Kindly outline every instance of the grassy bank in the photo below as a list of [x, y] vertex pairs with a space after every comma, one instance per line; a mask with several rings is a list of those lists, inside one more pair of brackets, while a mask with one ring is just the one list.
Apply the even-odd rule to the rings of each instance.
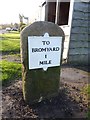
[[[14, 80], [15, 80], [21, 77], [21, 64], [19, 63], [14, 62], [14, 61], [13, 59], [17, 59], [17, 54], [20, 58], [19, 50], [20, 52], [20, 33], [18, 32], [9, 32], [11, 33], [6, 33], [1, 35], [0, 33], [1, 40], [0, 41], [1, 46], [0, 48], [0, 52], [4, 53], [6, 54], [1, 57], [3, 58], [1, 62], [0, 60], [0, 72], [2, 73], [0, 77], [0, 82], [2, 82], [2, 85], [5, 86], [10, 83]], [[12, 56], [13, 58], [12, 60], [11, 61]], [[12, 54], [12, 55], [9, 54], [13, 53]], [[18, 55], [17, 53], [18, 51]]]
[[0, 42], [1, 46], [0, 48], [0, 52], [19, 52], [20, 50], [20, 33], [18, 32], [9, 32], [11, 33], [0, 34], [0, 38], [1, 38]]
[[21, 64], [18, 63], [5, 61], [3, 60], [4, 61], [0, 61], [0, 67], [1, 65], [0, 72], [2, 72], [2, 75], [0, 79], [1, 80], [0, 83], [1, 81], [3, 86], [4, 84], [4, 86], [10, 83], [11, 82], [13, 82], [11, 81], [21, 77]]

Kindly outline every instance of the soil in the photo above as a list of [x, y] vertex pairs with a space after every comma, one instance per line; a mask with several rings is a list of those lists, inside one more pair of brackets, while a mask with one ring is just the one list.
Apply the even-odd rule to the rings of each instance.
[[[43, 120], [44, 118], [48, 118], [52, 119], [57, 118], [85, 118], [87, 117], [88, 105], [88, 99], [87, 94], [83, 93], [82, 90], [88, 83], [88, 75], [89, 75], [85, 66], [83, 67], [78, 67], [78, 68], [74, 66], [66, 65], [63, 64], [61, 67], [60, 84], [60, 88], [58, 96], [54, 97], [49, 100], [44, 100], [38, 103], [36, 103], [32, 105], [27, 105], [23, 99], [22, 88], [22, 80], [20, 79], [14, 81], [14, 83], [11, 83], [11, 85], [2, 88], [2, 118], [9, 118], [7, 119], [16, 118], [22, 118], [20, 119], [29, 118], [39, 118]], [[14, 61], [16, 59], [15, 57]], [[86, 69], [83, 69], [84, 68]]]

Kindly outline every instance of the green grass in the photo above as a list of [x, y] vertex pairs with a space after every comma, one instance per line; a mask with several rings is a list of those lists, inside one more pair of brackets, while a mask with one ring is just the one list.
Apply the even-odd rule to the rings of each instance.
[[88, 110], [89, 108], [88, 115], [89, 120], [90, 118], [90, 85], [89, 83], [88, 88], [86, 88], [87, 94], [88, 92], [89, 103]]
[[[14, 80], [15, 80], [20, 77], [21, 77], [21, 64], [19, 63], [14, 62], [10, 62], [6, 60], [4, 60], [2, 58], [2, 61], [0, 61], [0, 74], [1, 72], [0, 77], [0, 82], [2, 82], [2, 85], [5, 86], [10, 83]], [[17, 54], [13, 54], [14, 53], [19, 52], [20, 50], [20, 33], [18, 32], [9, 32], [11, 33], [0, 34], [0, 39], [1, 37], [0, 44], [0, 52], [4, 52], [8, 55], [8, 52], [15, 56], [17, 56], [17, 55]], [[7, 59], [7, 56], [2, 56], [4, 57], [3, 58]], [[18, 56], [21, 56], [20, 55], [19, 53]]]
[[21, 64], [20, 63], [10, 62], [6, 61], [2, 60], [4, 61], [0, 61], [0, 67], [1, 65], [0, 70], [1, 73], [2, 71], [2, 75], [0, 77], [0, 83], [1, 81], [3, 86], [4, 86], [11, 82], [11, 81], [17, 79], [15, 78], [20, 78], [21, 76]]
[[11, 53], [16, 52], [20, 52], [20, 33], [18, 32], [9, 32], [11, 33], [7, 33], [0, 35], [0, 36], [2, 40], [0, 40], [0, 45], [1, 43], [0, 49], [0, 53], [1, 51], [4, 52], [13, 52]]
[[90, 84], [88, 84], [88, 85], [84, 87], [83, 92], [84, 93], [88, 95], [88, 104], [89, 102], [88, 107], [88, 112], [87, 115], [89, 120], [90, 118]]
[[0, 37], [5, 40], [6, 39], [11, 39], [9, 38], [14, 39], [20, 39], [20, 33], [18, 32], [12, 32], [8, 33], [0, 34]]
[[90, 97], [90, 84], [89, 84], [84, 88], [84, 92], [88, 94]]

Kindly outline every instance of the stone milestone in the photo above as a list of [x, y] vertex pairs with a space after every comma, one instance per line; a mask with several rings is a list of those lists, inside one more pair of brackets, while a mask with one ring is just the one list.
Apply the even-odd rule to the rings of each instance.
[[22, 71], [23, 90], [23, 96], [25, 101], [29, 104], [36, 103], [34, 102], [39, 102], [44, 99], [49, 99], [52, 97], [57, 95], [59, 91], [60, 83], [60, 72], [62, 60], [63, 47], [64, 43], [65, 36], [63, 30], [57, 25], [53, 23], [44, 21], [39, 21], [41, 22], [35, 22], [32, 24], [26, 27], [21, 33], [21, 53]]

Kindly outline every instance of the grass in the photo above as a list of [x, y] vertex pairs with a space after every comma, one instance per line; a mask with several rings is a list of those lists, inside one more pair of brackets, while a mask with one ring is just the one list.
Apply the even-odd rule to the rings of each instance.
[[90, 84], [89, 84], [84, 88], [84, 92], [88, 94], [90, 98]]
[[90, 120], [90, 83], [86, 89], [86, 90], [88, 94], [88, 98], [89, 100], [88, 103], [89, 101], [88, 106], [89, 104], [88, 108], [89, 112], [88, 110], [88, 117]]
[[2, 40], [0, 40], [0, 44], [1, 44], [0, 48], [0, 52], [13, 52], [11, 53], [15, 52], [19, 52], [20, 50], [20, 36], [19, 32], [12, 32], [8, 33], [2, 34], [0, 36]]
[[88, 85], [84, 87], [83, 92], [83, 93], [88, 95], [88, 112], [87, 115], [89, 120], [90, 118], [90, 84], [88, 84]]
[[1, 81], [3, 86], [4, 86], [11, 82], [13, 80], [17, 78], [20, 78], [21, 76], [21, 64], [20, 63], [10, 62], [3, 60], [4, 61], [0, 61], [0, 67], [1, 65], [0, 72], [2, 72], [2, 75], [0, 76], [1, 78], [0, 79], [0, 83]]
[[0, 34], [0, 37], [3, 39], [20, 39], [20, 35], [19, 32], [10, 32], [8, 33]]
[[[5, 86], [6, 86], [14, 80], [21, 77], [21, 65], [20, 63], [12, 62], [7, 61], [7, 56], [6, 57], [5, 55], [3, 56], [4, 60], [2, 58], [2, 61], [0, 61], [0, 73], [1, 73], [0, 77], [0, 81], [4, 87]], [[1, 44], [0, 48], [0, 52], [4, 53], [5, 51], [5, 54], [8, 55], [9, 52], [9, 54], [12, 53], [12, 55], [16, 56], [18, 55], [20, 58], [20, 54], [14, 54], [15, 53], [19, 52], [20, 50], [20, 33], [18, 32], [9, 32], [11, 33], [0, 34], [1, 39], [0, 42], [0, 46]]]

